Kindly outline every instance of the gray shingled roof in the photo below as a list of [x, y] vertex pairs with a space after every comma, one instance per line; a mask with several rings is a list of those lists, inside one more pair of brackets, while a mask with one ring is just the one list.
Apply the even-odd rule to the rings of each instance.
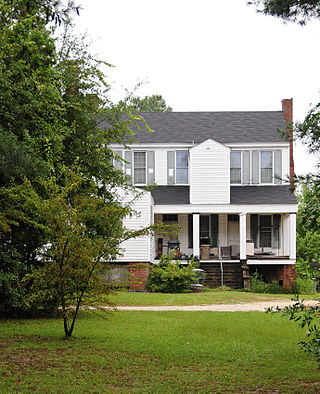
[[283, 111], [257, 111], [255, 112], [146, 112], [141, 114], [149, 126], [154, 131], [153, 133], [146, 131], [145, 127], [141, 125], [142, 131], [134, 129], [137, 142], [154, 144], [159, 143], [200, 143], [209, 138], [213, 139], [221, 143], [247, 142], [258, 143], [264, 143], [285, 141], [277, 130], [280, 129], [285, 129], [285, 123]]
[[186, 204], [190, 204], [189, 195], [189, 186], [159, 186], [151, 191], [154, 201], [155, 205], [159, 205], [176, 204], [181, 205]]
[[291, 191], [289, 186], [284, 185], [270, 186], [232, 186], [230, 189], [230, 203], [233, 204], [297, 204], [297, 200], [295, 196]]
[[[276, 186], [230, 186], [230, 204], [298, 204], [295, 196], [287, 185], [278, 185]], [[169, 205], [171, 204], [175, 205], [190, 204], [189, 195], [189, 186], [159, 186], [151, 192], [154, 199], [155, 205]]]

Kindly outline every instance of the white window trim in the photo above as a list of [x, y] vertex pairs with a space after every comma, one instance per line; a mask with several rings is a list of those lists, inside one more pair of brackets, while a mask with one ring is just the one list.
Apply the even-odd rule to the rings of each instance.
[[[190, 176], [190, 165], [189, 154], [189, 150], [181, 149], [173, 151], [175, 152], [174, 158], [175, 160], [174, 164], [175, 176], [175, 185], [180, 186], [187, 186], [191, 183], [189, 182]], [[187, 152], [188, 156], [188, 165], [187, 169], [188, 173], [187, 174], [188, 178], [188, 182], [186, 183], [177, 183], [177, 170], [176, 155], [178, 151], [183, 152]]]
[[[147, 168], [147, 151], [145, 150], [135, 150], [133, 151], [132, 152], [132, 175], [133, 185], [136, 186], [145, 186], [148, 184], [148, 180], [147, 175], [148, 177]], [[134, 175], [135, 171], [134, 160], [134, 153], [145, 153], [145, 164], [146, 162], [145, 171], [145, 176], [146, 182], [144, 183], [135, 183]]]

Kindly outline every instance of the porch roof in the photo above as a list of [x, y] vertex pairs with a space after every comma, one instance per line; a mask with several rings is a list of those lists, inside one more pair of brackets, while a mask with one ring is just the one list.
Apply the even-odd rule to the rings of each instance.
[[[268, 186], [230, 186], [230, 204], [251, 204], [298, 204], [295, 196], [291, 191], [289, 186], [285, 185], [272, 185]], [[181, 205], [190, 204], [190, 193], [189, 186], [159, 186], [151, 191], [155, 204], [156, 205]]]

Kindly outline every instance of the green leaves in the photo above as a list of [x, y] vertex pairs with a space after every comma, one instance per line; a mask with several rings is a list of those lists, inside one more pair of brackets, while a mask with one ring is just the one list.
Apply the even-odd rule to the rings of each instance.
[[265, 14], [279, 17], [287, 21], [295, 22], [303, 25], [309, 20], [313, 18], [320, 18], [320, 2], [317, 0], [253, 0], [248, 2], [248, 4], [254, 4], [257, 8], [258, 12], [261, 12]]
[[149, 291], [153, 292], [170, 293], [186, 293], [191, 292], [191, 284], [197, 281], [196, 274], [192, 270], [198, 266], [192, 261], [186, 265], [182, 265], [177, 261], [173, 261], [175, 252], [174, 250], [170, 256], [163, 255], [159, 263], [151, 266], [147, 286]]

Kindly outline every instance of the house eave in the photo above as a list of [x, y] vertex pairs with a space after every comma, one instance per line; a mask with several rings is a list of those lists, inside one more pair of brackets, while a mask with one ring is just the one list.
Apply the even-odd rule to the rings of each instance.
[[153, 209], [155, 214], [172, 213], [196, 213], [194, 212], [203, 213], [231, 213], [238, 214], [243, 212], [250, 213], [297, 213], [298, 208], [298, 204], [234, 204], [218, 205], [210, 204], [206, 205], [196, 204], [189, 204], [181, 205], [172, 204], [168, 205], [154, 205]]
[[282, 259], [278, 258], [280, 259], [257, 259], [248, 259], [247, 261], [247, 265], [293, 265], [297, 262], [296, 261], [295, 259]]

